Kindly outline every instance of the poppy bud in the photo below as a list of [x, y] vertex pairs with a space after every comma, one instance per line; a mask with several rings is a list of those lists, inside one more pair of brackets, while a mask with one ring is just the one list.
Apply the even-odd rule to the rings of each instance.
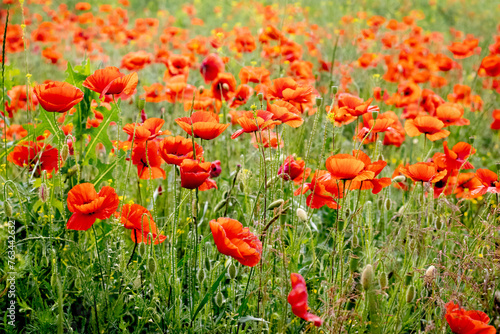
[[218, 177], [221, 173], [221, 164], [220, 160], [217, 160], [211, 163], [210, 173], [210, 177], [214, 178]]
[[49, 191], [47, 185], [44, 183], [42, 183], [38, 189], [38, 192], [39, 198], [42, 203], [46, 203], [47, 199], [48, 201]]
[[331, 86], [332, 94], [336, 95], [334, 94], [337, 94], [338, 90], [338, 86], [333, 85]]
[[144, 242], [140, 242], [138, 248], [138, 253], [142, 258], [146, 251], [146, 244]]
[[155, 272], [157, 267], [155, 259], [152, 257], [151, 256], [148, 260], [148, 270], [150, 273], [150, 274], [154, 275]]
[[220, 210], [225, 207], [227, 200], [228, 199], [224, 199], [222, 200], [215, 206], [214, 211], [216, 211], [216, 212]]
[[136, 102], [137, 109], [142, 111], [143, 110], [145, 106], [145, 101], [146, 103], [145, 99], [137, 99]]
[[227, 83], [223, 83], [222, 85], [222, 89], [225, 91], [229, 91], [230, 88], [228, 84]]
[[393, 183], [400, 183], [405, 181], [406, 179], [407, 178], [403, 175], [399, 175], [395, 177], [392, 180]]
[[263, 101], [264, 97], [263, 93], [259, 93], [260, 94], [257, 94], [258, 99], [261, 103]]
[[392, 204], [390, 199], [388, 197], [385, 201], [385, 207], [387, 211], [388, 209], [388, 212], [391, 208], [391, 204]]
[[205, 266], [206, 270], [210, 271], [211, 269], [211, 263], [209, 258], [207, 256], [205, 259]]
[[316, 97], [315, 102], [317, 107], [320, 107], [322, 105], [323, 101], [324, 100], [320, 97]]
[[436, 274], [436, 270], [435, 266], [431, 265], [426, 271], [424, 277], [424, 282], [427, 284], [425, 285], [429, 287], [433, 284]]
[[476, 137], [475, 136], [471, 136], [470, 138], [469, 136], [469, 141], [470, 145], [473, 145], [475, 141]]
[[380, 289], [381, 288], [383, 290], [387, 288], [388, 286], [388, 278], [386, 273], [384, 272], [382, 272], [379, 278]]
[[4, 201], [4, 210], [6, 217], [12, 217], [12, 206], [9, 200], [8, 199]]
[[267, 210], [273, 210], [273, 209], [278, 207], [282, 205], [284, 202], [284, 200], [283, 199], [279, 199], [273, 202], [268, 206]]
[[359, 239], [357, 235], [358, 234], [354, 234], [351, 240], [351, 244], [353, 249], [358, 248], [359, 246]]
[[372, 284], [372, 283], [374, 276], [374, 272], [373, 268], [371, 264], [368, 264], [365, 268], [362, 273], [361, 279], [361, 283], [364, 290], [369, 290]]
[[235, 263], [231, 263], [228, 268], [228, 272], [230, 279], [232, 279], [236, 278], [238, 271], [237, 273], [237, 269], [235, 265], [233, 264]]
[[69, 156], [69, 148], [68, 144], [64, 144], [61, 150], [60, 157], [61, 155], [61, 166], [65, 164], [66, 161]]
[[203, 282], [205, 278], [205, 271], [204, 269], [200, 269], [198, 272], [197, 278], [199, 282]]
[[415, 289], [414, 285], [410, 285], [407, 289], [406, 296], [406, 301], [407, 303], [411, 303], [415, 297]]
[[143, 124], [147, 119], [147, 116], [144, 109], [142, 109], [141, 112], [141, 120]]
[[275, 176], [274, 176], [268, 180], [267, 184], [265, 185], [269, 188], [275, 181], [278, 177], [276, 174]]
[[220, 308], [224, 302], [224, 298], [221, 292], [219, 291], [216, 296], [215, 301], [216, 305]]
[[306, 211], [300, 208], [299, 207], [296, 211], [296, 214], [299, 220], [303, 222], [306, 222], [308, 218]]

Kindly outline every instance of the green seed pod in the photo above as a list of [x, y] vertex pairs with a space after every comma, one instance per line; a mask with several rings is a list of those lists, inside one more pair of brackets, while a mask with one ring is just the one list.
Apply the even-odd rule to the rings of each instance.
[[211, 263], [209, 258], [207, 256], [205, 259], [205, 267], [207, 271], [210, 271], [211, 269]]
[[383, 290], [388, 288], [388, 277], [386, 273], [384, 272], [382, 272], [379, 278], [380, 289], [381, 288]]
[[352, 237], [351, 241], [351, 245], [353, 249], [355, 249], [359, 247], [359, 239], [357, 235], [358, 234], [354, 234]]
[[147, 267], [150, 274], [154, 275], [155, 271], [156, 273], [157, 265], [155, 259], [152, 257], [151, 256], [148, 260], [148, 267]]
[[138, 249], [137, 249], [140, 256], [143, 257], [146, 252], [146, 244], [142, 242], [140, 243], [139, 244]]
[[215, 301], [216, 305], [220, 308], [224, 302], [224, 298], [222, 293], [219, 290], [217, 294], [216, 293]]
[[69, 156], [69, 146], [66, 144], [64, 144], [61, 150], [60, 156], [61, 158], [61, 166], [63, 166], [64, 165], [66, 161]]
[[390, 209], [391, 211], [391, 205], [392, 203], [390, 199], [388, 197], [385, 201], [385, 209], [389, 211]]
[[413, 273], [407, 273], [405, 277], [405, 285], [410, 285], [412, 281], [413, 275]]
[[263, 101], [264, 97], [263, 93], [258, 93], [257, 96], [258, 99], [261, 103]]
[[273, 202], [268, 206], [267, 210], [272, 210], [280, 206], [284, 203], [284, 200], [282, 199], [278, 199]]
[[323, 101], [324, 100], [320, 97], [316, 97], [315, 102], [317, 107], [320, 107], [322, 105]]
[[409, 285], [406, 292], [406, 302], [409, 303], [410, 303], [414, 300], [415, 296], [415, 289], [414, 285]]
[[8, 199], [4, 201], [4, 210], [6, 217], [12, 217], [12, 206], [9, 200]]
[[238, 273], [236, 266], [235, 267], [234, 263], [231, 263], [228, 268], [228, 272], [230, 279], [235, 279]]
[[146, 99], [136, 99], [136, 105], [139, 111], [142, 111], [144, 109], [146, 101], [144, 100]]
[[197, 277], [199, 282], [203, 282], [205, 278], [205, 271], [204, 269], [200, 269], [198, 272]]
[[362, 286], [365, 291], [370, 289], [372, 285], [372, 283], [374, 276], [374, 272], [373, 268], [371, 264], [368, 264], [362, 272], [361, 281]]
[[303, 222], [306, 222], [308, 218], [306, 211], [300, 208], [299, 207], [296, 211], [296, 214], [299, 220]]
[[332, 94], [336, 95], [334, 94], [336, 94], [338, 90], [338, 86], [332, 85], [331, 86]]
[[39, 200], [43, 203], [46, 203], [48, 199], [49, 195], [49, 190], [46, 184], [43, 182], [38, 189]]

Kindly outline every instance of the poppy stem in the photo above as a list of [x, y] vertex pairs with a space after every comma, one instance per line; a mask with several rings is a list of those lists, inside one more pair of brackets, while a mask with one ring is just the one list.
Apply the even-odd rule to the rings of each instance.
[[103, 290], [104, 294], [105, 292], [106, 309], [109, 309], [108, 304], [106, 292], [106, 287], [104, 279], [104, 277], [102, 269], [102, 264], [100, 255], [98, 247], [98, 240], [96, 231], [94, 225], [92, 225], [92, 228], [95, 239], [95, 244], [97, 255], [100, 272], [101, 278], [101, 282]]
[[127, 263], [127, 267], [126, 265], [127, 269], [128, 267], [132, 261], [133, 257], [135, 254], [137, 246], [137, 231], [134, 227], [133, 231], [134, 233], [134, 238], [135, 240], [133, 250], [131, 255]]

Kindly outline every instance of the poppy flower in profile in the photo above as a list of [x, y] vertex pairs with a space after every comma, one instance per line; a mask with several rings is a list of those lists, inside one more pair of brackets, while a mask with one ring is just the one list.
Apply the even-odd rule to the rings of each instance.
[[209, 178], [211, 169], [211, 162], [200, 162], [196, 160], [188, 159], [184, 159], [180, 165], [181, 187], [188, 189], [194, 189], [199, 187], [204, 184], [207, 179]]
[[249, 85], [243, 84], [239, 86], [238, 86], [231, 101], [229, 105], [231, 109], [232, 108], [236, 108], [240, 106], [245, 104], [252, 95], [253, 94], [253, 90]]
[[57, 173], [58, 169], [58, 164], [57, 160], [59, 156], [58, 149], [48, 144], [41, 142], [36, 142], [30, 141], [17, 144], [7, 157], [7, 160], [15, 164], [20, 167], [27, 167], [30, 172], [36, 168], [36, 176], [40, 176], [43, 170], [49, 173], [55, 170]]
[[143, 242], [149, 245], [153, 241], [155, 245], [163, 242], [168, 238], [164, 235], [158, 234], [158, 230], [151, 213], [147, 209], [140, 205], [136, 204], [125, 204], [122, 208], [121, 213], [117, 214], [125, 228], [132, 230], [131, 235], [132, 242], [141, 243]]
[[165, 171], [160, 167], [162, 162], [162, 158], [158, 152], [158, 147], [157, 142], [151, 141], [146, 143], [148, 144], [137, 146], [132, 150], [132, 163], [137, 166], [138, 173], [139, 179], [152, 179], [161, 178], [165, 179], [166, 175]]
[[300, 85], [293, 79], [289, 77], [286, 78], [277, 78], [272, 81], [272, 86], [268, 90], [268, 98], [272, 100], [273, 99], [277, 99], [299, 104], [312, 102], [313, 87]]
[[352, 155], [346, 154], [337, 154], [328, 158], [326, 162], [326, 167], [330, 175], [332, 180], [340, 180], [344, 181], [348, 180], [355, 181], [361, 181], [374, 178], [375, 172], [366, 170], [365, 162]]
[[311, 169], [309, 168], [305, 168], [305, 161], [301, 159], [296, 161], [294, 156], [288, 156], [285, 160], [283, 164], [279, 167], [278, 174], [280, 177], [287, 181], [292, 180], [295, 184], [299, 184], [310, 175]]
[[71, 109], [83, 99], [84, 95], [80, 89], [69, 84], [70, 83], [56, 81], [52, 81], [45, 84], [35, 86], [34, 91], [39, 103], [46, 111], [63, 113]]
[[262, 245], [258, 237], [251, 233], [248, 227], [244, 228], [240, 222], [234, 219], [228, 218], [218, 218], [210, 221], [210, 228], [216, 245], [219, 252], [225, 255], [233, 257], [235, 259], [244, 266], [254, 267], [258, 264], [261, 258], [262, 250]]
[[273, 126], [281, 123], [280, 121], [276, 121], [272, 119], [274, 114], [270, 112], [262, 110], [258, 110], [254, 113], [253, 111], [247, 111], [242, 114], [242, 116], [237, 119], [237, 123], [243, 128], [238, 130], [232, 134], [231, 139], [236, 139], [244, 133], [250, 133], [264, 130], [268, 128], [272, 128]]
[[450, 132], [442, 128], [445, 126], [443, 122], [437, 118], [432, 116], [419, 116], [414, 119], [408, 119], [405, 123], [404, 128], [407, 134], [411, 137], [415, 137], [420, 135], [425, 134], [429, 140], [434, 141], [445, 138], [449, 136]]
[[[299, 112], [297, 108], [288, 102], [279, 100], [272, 104], [268, 103], [267, 110], [273, 114], [272, 120], [277, 120], [284, 124], [286, 124], [294, 128], [296, 128], [303, 124], [304, 121], [300, 115], [298, 114]], [[296, 113], [292, 111], [298, 112]]]
[[498, 182], [498, 178], [497, 174], [490, 170], [486, 169], [478, 169], [475, 174], [477, 178], [482, 184], [475, 188], [471, 192], [472, 195], [483, 195], [487, 193], [493, 193], [497, 194], [500, 193], [500, 182]]
[[255, 83], [264, 83], [268, 81], [270, 76], [270, 71], [267, 69], [263, 67], [253, 67], [248, 66], [241, 68], [241, 69], [239, 73], [239, 77], [242, 84], [246, 84], [250, 82]]
[[491, 129], [494, 130], [500, 130], [500, 109], [495, 109], [497, 110], [493, 110], [492, 115], [494, 120], [493, 121], [490, 126]]
[[222, 59], [216, 54], [212, 53], [207, 56], [202, 62], [200, 68], [200, 72], [204, 78], [205, 82], [207, 83], [217, 78], [218, 74], [224, 72], [225, 65]]
[[470, 156], [477, 151], [469, 144], [464, 142], [460, 142], [453, 146], [451, 150], [447, 147], [449, 146], [446, 140], [443, 144], [444, 152], [445, 163], [448, 170], [457, 169], [474, 169], [473, 165], [467, 161]]
[[490, 55], [483, 58], [479, 72], [479, 74], [483, 76], [485, 75], [491, 77], [495, 77], [500, 75], [500, 56], [498, 55]]
[[307, 303], [308, 299], [308, 295], [307, 290], [305, 279], [301, 275], [297, 273], [291, 273], [291, 281], [292, 289], [288, 296], [288, 302], [291, 306], [293, 314], [307, 321], [313, 322], [316, 327], [320, 327], [322, 324], [322, 320], [317, 316], [313, 314], [308, 312], [309, 308]]
[[110, 218], [117, 209], [119, 204], [119, 200], [118, 196], [113, 188], [108, 186], [104, 187], [97, 193], [92, 183], [83, 183], [75, 186], [68, 192], [67, 203], [69, 211], [73, 213], [67, 223], [66, 228], [72, 230], [80, 230], [87, 231], [95, 222], [97, 218], [102, 220]]
[[463, 59], [472, 56], [479, 43], [478, 39], [470, 38], [471, 39], [467, 39], [462, 42], [453, 42], [449, 47], [448, 45], [448, 50], [453, 53], [455, 59]]
[[446, 103], [439, 106], [436, 110], [435, 117], [436, 117], [443, 122], [445, 127], [452, 125], [458, 126], [469, 125], [470, 121], [467, 119], [463, 118], [464, 111], [462, 107], [459, 105], [448, 103]]
[[[339, 207], [332, 194], [326, 188], [326, 183], [322, 181], [326, 178], [330, 179], [328, 171], [322, 170], [317, 170], [313, 175], [310, 183], [304, 183], [302, 187], [298, 188], [294, 193], [295, 196], [305, 193], [310, 190], [311, 192], [306, 199], [306, 205], [313, 209], [318, 209], [326, 205], [328, 207], [332, 209], [337, 209]], [[338, 195], [342, 193], [337, 188], [335, 192], [335, 197], [339, 197]]]
[[343, 93], [338, 95], [338, 104], [339, 108], [345, 108], [347, 112], [353, 116], [360, 116], [368, 112], [379, 112], [379, 106], [370, 106], [370, 105], [374, 98], [371, 98], [366, 101], [358, 97], [347, 93]]
[[411, 178], [415, 182], [426, 182], [435, 183], [443, 179], [447, 174], [447, 170], [438, 171], [437, 167], [434, 163], [428, 162], [419, 162], [415, 164], [405, 167], [403, 166], [399, 167], [399, 172], [407, 177]]
[[155, 58], [150, 54], [143, 50], [142, 50], [135, 52], [131, 52], [125, 55], [122, 59], [121, 63], [121, 67], [130, 70], [139, 70], [143, 68], [147, 65], [151, 63], [153, 58]]
[[221, 166], [221, 162], [220, 160], [216, 160], [211, 163], [210, 172], [210, 177], [215, 178], [219, 176], [221, 174], [222, 170]]
[[217, 137], [225, 131], [230, 124], [220, 124], [219, 119], [217, 115], [211, 112], [201, 111], [197, 111], [192, 114], [191, 117], [186, 117], [178, 118], [174, 121], [185, 131], [190, 135], [192, 135], [192, 130], [193, 130], [195, 138], [201, 138], [207, 140], [211, 140]]
[[165, 122], [164, 120], [157, 118], [148, 118], [142, 123], [134, 123], [126, 124], [123, 129], [129, 136], [129, 141], [135, 140], [133, 141], [140, 145], [145, 143], [147, 141], [151, 141], [162, 135], [168, 135], [172, 133], [167, 130], [162, 132], [161, 128]]
[[337, 106], [333, 106], [333, 108], [330, 108], [330, 106], [326, 106], [326, 110], [328, 115], [329, 120], [337, 127], [341, 127], [340, 126], [349, 124], [355, 121], [357, 118], [356, 116], [352, 116], [347, 110], [346, 108], [340, 108]]
[[475, 310], [466, 311], [457, 304], [450, 302], [446, 304], [446, 312], [445, 317], [450, 327], [451, 331], [455, 334], [495, 334], [496, 330], [493, 326], [489, 325], [490, 319], [486, 313]]
[[184, 159], [192, 159], [196, 160], [200, 159], [203, 155], [203, 148], [199, 144], [195, 143], [195, 148], [196, 156], [197, 157], [193, 158], [193, 143], [192, 139], [179, 136], [163, 138], [159, 145], [159, 152], [164, 161], [168, 164], [172, 164], [180, 166]]
[[113, 66], [102, 69], [98, 69], [83, 82], [82, 86], [101, 94], [101, 97], [107, 94], [122, 94], [131, 95], [134, 91], [138, 83], [138, 76], [136, 72], [131, 73], [127, 75], [121, 73], [117, 67], [111, 67]]

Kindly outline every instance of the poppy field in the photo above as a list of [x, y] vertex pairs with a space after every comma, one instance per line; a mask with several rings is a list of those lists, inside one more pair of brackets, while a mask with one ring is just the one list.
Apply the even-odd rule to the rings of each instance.
[[495, 1], [436, 0], [398, 1], [142, 1], [135, 0], [97, 1], [2, 0], [0, 7], [1, 86], [0, 99], [0, 245], [0, 333], [420, 333], [495, 334], [500, 326], [500, 5]]

